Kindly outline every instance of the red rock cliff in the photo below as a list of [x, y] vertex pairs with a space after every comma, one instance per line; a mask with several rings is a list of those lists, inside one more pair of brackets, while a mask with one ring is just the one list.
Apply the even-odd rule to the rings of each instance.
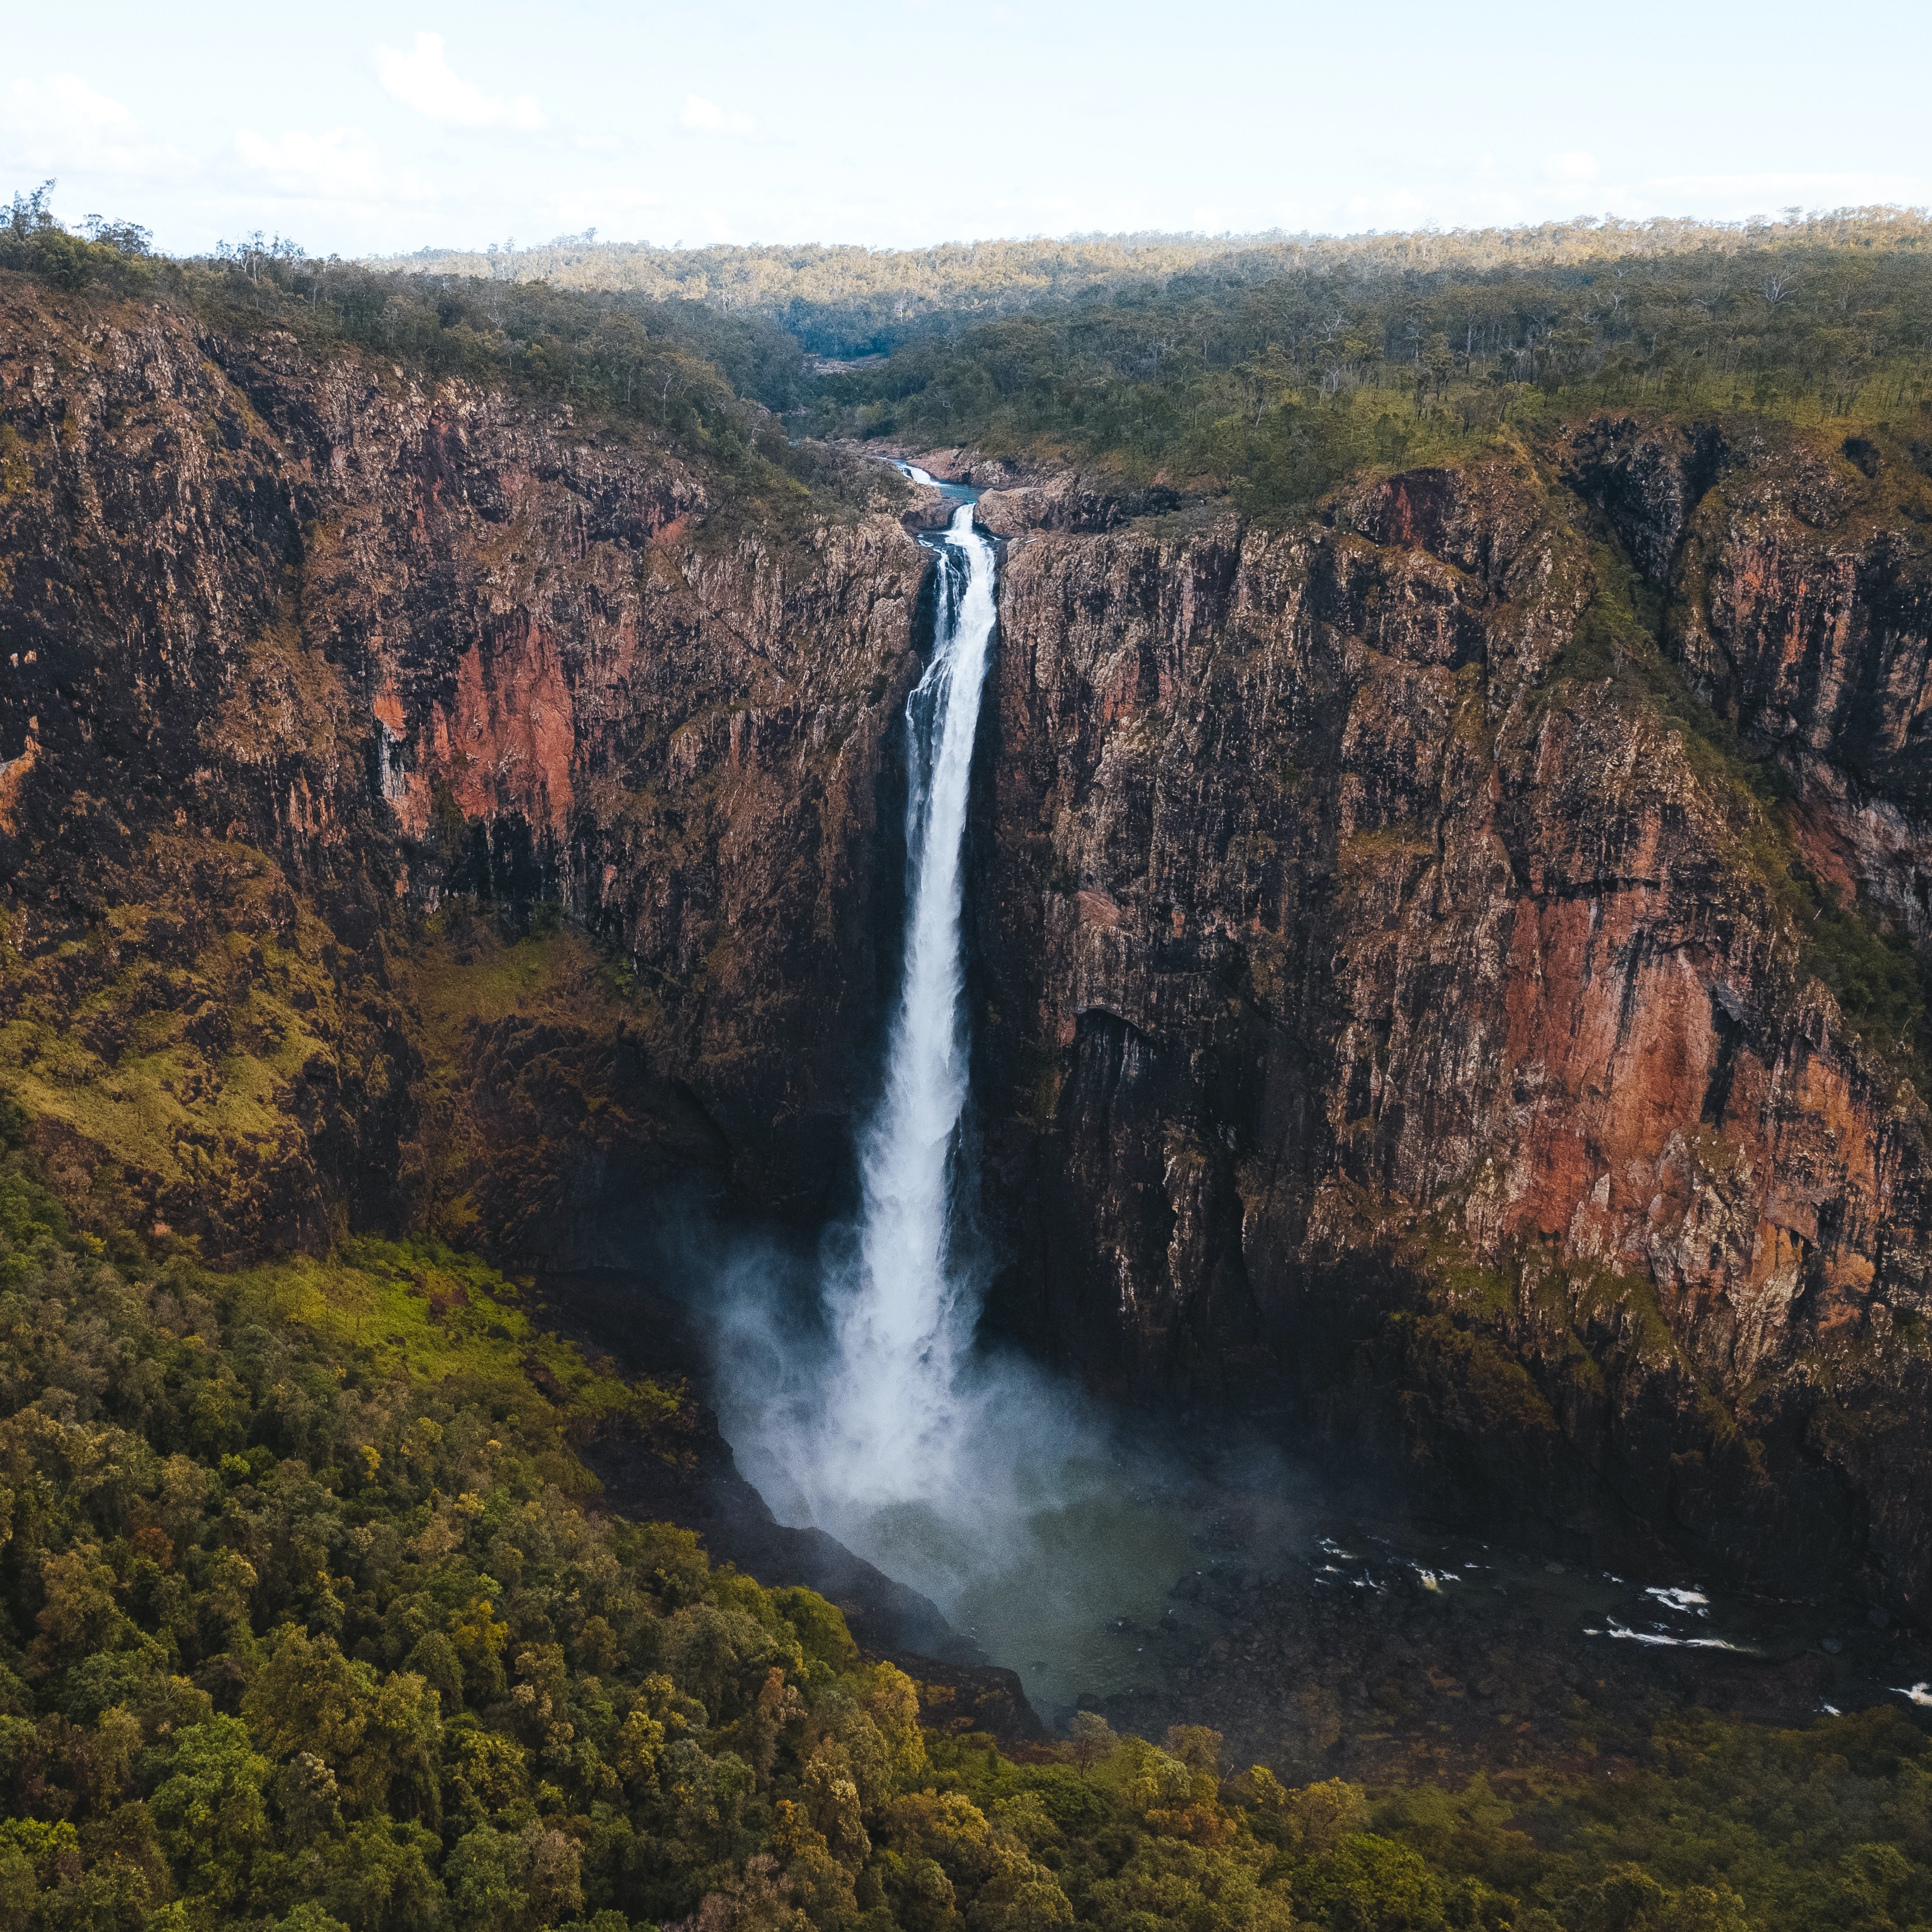
[[[1927, 662], [1924, 546], [1860, 506], [1862, 477], [1804, 448], [1716, 448], [1716, 434], [1600, 422], [1542, 458], [1402, 476], [1347, 494], [1322, 524], [1279, 534], [1222, 523], [1190, 538], [1023, 532], [1008, 550], [981, 946], [994, 1217], [1005, 1235], [1000, 1319], [1118, 1380], [1298, 1398], [1334, 1429], [1394, 1431], [1365, 1451], [1574, 1522], [1612, 1498], [1768, 1579], [1844, 1556], [1880, 1591], [1928, 1600], [1921, 1432], [1928, 1223], [1923, 1102], [1894, 1059], [1866, 1050], [1813, 973], [1779, 884], [1791, 862], [1835, 850], [1881, 903], [1913, 911], [1924, 749], [1912, 734]], [[1784, 753], [1800, 792], [1788, 816], [1754, 796], [1730, 760], [1630, 674], [1645, 642], [1616, 605], [1614, 542], [1592, 516], [1621, 518], [1630, 555], [1670, 600], [1670, 634], [1688, 672], [1760, 745]]]
[[[995, 1322], [1104, 1384], [1285, 1408], [1293, 1432], [1472, 1509], [1490, 1499], [1586, 1531], [1647, 1522], [1685, 1548], [1784, 1586], [1849, 1574], [1885, 1601], [1932, 1609], [1926, 1426], [1924, 1110], [1904, 1057], [1850, 1026], [1796, 914], [1807, 880], [1924, 935], [1926, 584], [1922, 481], [1811, 439], [1619, 418], [1512, 458], [1361, 484], [1298, 530], [1214, 522], [1169, 536], [1083, 483], [1004, 493], [1002, 634], [974, 835], [976, 1034]], [[106, 1225], [154, 1225], [236, 1256], [419, 1216], [464, 1135], [476, 1238], [520, 1258], [609, 1258], [666, 1188], [811, 1225], [838, 1184], [896, 960], [901, 838], [892, 719], [916, 664], [922, 558], [886, 490], [869, 511], [761, 512], [691, 453], [389, 362], [212, 337], [165, 310], [70, 304], [0, 279], [0, 863], [7, 880], [0, 1065], [63, 1185]], [[449, 896], [560, 912], [604, 948], [624, 998], [479, 1022], [443, 1067], [415, 952], [422, 918]]]
[[[397, 1178], [417, 1106], [410, 991], [396, 976], [412, 919], [452, 892], [562, 906], [644, 983], [628, 1022], [648, 1059], [722, 1134], [741, 1198], [807, 1213], [837, 1164], [836, 1133], [866, 1069], [897, 879], [877, 839], [886, 724], [916, 662], [912, 621], [925, 559], [893, 516], [808, 514], [780, 530], [717, 508], [717, 488], [676, 449], [460, 382], [430, 383], [365, 356], [318, 361], [286, 338], [218, 340], [163, 309], [69, 304], [0, 278], [0, 402], [10, 438], [0, 518], [0, 814], [10, 898], [11, 1070], [76, 1175], [109, 1166], [170, 1226], [203, 1233], [215, 1253], [327, 1239], [332, 1226], [406, 1212]], [[184, 1005], [208, 1016], [199, 1041], [151, 1016]]]

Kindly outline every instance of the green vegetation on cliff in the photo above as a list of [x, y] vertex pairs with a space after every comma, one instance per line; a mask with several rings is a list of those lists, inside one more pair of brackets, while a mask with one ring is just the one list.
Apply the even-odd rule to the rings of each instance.
[[32, 275], [66, 292], [182, 302], [221, 332], [243, 338], [268, 328], [286, 332], [314, 352], [355, 350], [397, 360], [430, 376], [504, 386], [654, 432], [727, 472], [737, 491], [760, 499], [788, 495], [784, 478], [837, 495], [850, 484], [837, 461], [816, 452], [796, 452], [766, 425], [766, 412], [796, 407], [808, 386], [802, 350], [791, 336], [765, 318], [728, 316], [694, 303], [661, 302], [626, 292], [555, 291], [544, 284], [388, 274], [337, 259], [312, 260], [296, 244], [256, 236], [206, 260], [175, 260], [150, 254], [146, 231], [130, 223], [95, 224], [90, 232], [71, 232], [52, 215], [47, 184], [0, 208], [0, 268]]
[[1797, 786], [1782, 763], [1752, 746], [1736, 725], [1694, 691], [1670, 645], [1669, 618], [1662, 598], [1643, 582], [1623, 549], [1600, 524], [1590, 550], [1593, 596], [1556, 664], [1557, 682], [1548, 695], [1554, 702], [1565, 680], [1612, 680], [1632, 706], [1651, 709], [1682, 732], [1694, 770], [1725, 808], [1741, 848], [1775, 894], [1797, 939], [1803, 969], [1830, 990], [1845, 1021], [1880, 1065], [1912, 1081], [1922, 1096], [1932, 1094], [1932, 1008], [1928, 1008], [1926, 971], [1907, 932], [1862, 892], [1822, 879], [1807, 860], [1792, 812]]
[[1243, 507], [1268, 514], [1301, 508], [1348, 475], [1479, 452], [1503, 434], [1604, 406], [1760, 411], [1796, 420], [1917, 424], [1932, 397], [1932, 254], [1922, 226], [1829, 233], [1769, 229], [1732, 238], [1736, 245], [1496, 266], [1444, 254], [1425, 266], [1313, 255], [1263, 278], [1183, 278], [914, 340], [880, 364], [824, 378], [815, 421], [824, 430], [1111, 464], [1141, 478], [1164, 472], [1175, 485], [1232, 494]]
[[[100, 1237], [131, 1224], [160, 1245], [214, 1262], [326, 1247], [354, 1228], [406, 1226], [500, 1256], [530, 1256], [568, 1216], [571, 1190], [585, 1165], [648, 1159], [669, 1137], [660, 1116], [689, 1114], [650, 1063], [661, 1018], [648, 991], [615, 969], [584, 933], [541, 914], [520, 933], [459, 901], [416, 927], [352, 947], [340, 943], [272, 856], [237, 842], [160, 834], [122, 875], [84, 936], [26, 945], [27, 920], [0, 924], [0, 1080], [32, 1120], [34, 1143], [80, 1226]], [[362, 1144], [380, 1177], [358, 1203], [331, 1202], [318, 1166], [342, 1140]]]

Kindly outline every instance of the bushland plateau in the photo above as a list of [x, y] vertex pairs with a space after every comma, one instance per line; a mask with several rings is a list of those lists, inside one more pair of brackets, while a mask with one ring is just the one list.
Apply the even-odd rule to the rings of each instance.
[[[0, 230], [0, 1917], [10, 1924], [188, 1927], [1034, 1928], [1912, 1927], [1932, 1896], [1932, 1767], [1909, 1671], [1932, 1604], [1927, 1003], [1932, 230], [1888, 210], [1739, 230], [1666, 224], [1337, 244], [1068, 243], [894, 257], [598, 250], [364, 268], [249, 244], [206, 263], [156, 259], [128, 227], [69, 234], [30, 196]], [[746, 1235], [802, 1250], [848, 1206], [904, 920], [904, 704], [930, 644], [937, 494], [877, 458], [970, 484], [1002, 550], [998, 650], [975, 751], [966, 912], [985, 1346], [1026, 1354], [1179, 1452], [1264, 1440], [1352, 1497], [1591, 1565], [1667, 1560], [1730, 1588], [1815, 1603], [1906, 1676], [1868, 1711], [1768, 1723], [1744, 1672], [1716, 1710], [1570, 1665], [1531, 1678], [1403, 1631], [1368, 1654], [1264, 1689], [1234, 1656], [1152, 1743], [1094, 1708], [1048, 1736], [1004, 1679], [874, 1574], [771, 1523], [734, 1482], [676, 1326], [609, 1319], [611, 1293], [702, 1304], [704, 1247]]]

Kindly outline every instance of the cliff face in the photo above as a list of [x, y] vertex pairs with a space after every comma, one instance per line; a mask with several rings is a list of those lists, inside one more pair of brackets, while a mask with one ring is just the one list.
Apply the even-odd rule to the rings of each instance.
[[1671, 598], [1671, 650], [1700, 692], [1802, 779], [1799, 828], [1821, 874], [1871, 895], [1919, 938], [1927, 936], [1926, 640], [1932, 626], [1925, 538], [1932, 503], [1922, 464], [1855, 436], [1836, 451], [1751, 427], [1698, 428], [1605, 419], [1573, 440], [1568, 478], [1612, 518], [1649, 583]]
[[[455, 890], [511, 904], [559, 902], [624, 962], [619, 989], [563, 1043], [494, 1019], [454, 1043], [467, 1064], [488, 1054], [506, 1106], [521, 1067], [622, 1034], [660, 1099], [630, 1097], [656, 1160], [609, 1161], [596, 1135], [536, 1136], [541, 1160], [588, 1161], [575, 1205], [594, 1210], [602, 1161], [621, 1207], [642, 1177], [687, 1174], [782, 1211], [824, 1193], [838, 1161], [822, 1128], [863, 1076], [895, 868], [877, 863], [881, 744], [907, 675], [922, 556], [892, 517], [772, 526], [716, 511], [716, 489], [680, 453], [456, 382], [428, 386], [388, 363], [308, 355], [288, 338], [218, 339], [162, 310], [68, 305], [16, 282], [0, 288], [0, 401], [8, 431], [0, 520], [0, 860], [10, 886], [3, 1058], [50, 1154], [107, 1218], [148, 1216], [223, 1254], [328, 1240], [332, 1229], [408, 1212], [403, 1174], [421, 1160], [422, 1034], [409, 956], [413, 920]], [[523, 1230], [548, 1246], [596, 1233], [594, 1212]], [[484, 1203], [484, 1226], [519, 1222]]]
[[[1017, 536], [1007, 559], [981, 944], [994, 1216], [1006, 1260], [1000, 1318], [1118, 1380], [1297, 1398], [1373, 1462], [1419, 1466], [1452, 1493], [1471, 1480], [1543, 1516], [1610, 1525], [1606, 1493], [1695, 1547], [1778, 1581], [1849, 1562], [1880, 1593], [1931, 1601], [1920, 1467], [1928, 1223], [1922, 1103], [1896, 1067], [1862, 1048], [1812, 972], [1777, 884], [1807, 854], [1842, 850], [1874, 896], [1905, 913], [1912, 898], [1923, 750], [1912, 734], [1926, 661], [1924, 547], [1882, 522], [1846, 554], [1863, 477], [1802, 449], [1725, 449], [1715, 433], [1600, 422], [1578, 433], [1544, 472], [1506, 461], [1361, 488], [1309, 531]], [[1691, 677], [1758, 741], [1785, 752], [1802, 790], [1782, 816], [1742, 782], [1747, 772], [1642, 687], [1670, 675], [1619, 584], [1616, 525], [1640, 572], [1670, 599], [1669, 632]]]
[[[1512, 458], [1365, 483], [1294, 530], [1210, 520], [1168, 535], [1101, 479], [1036, 479], [986, 500], [1006, 547], [997, 684], [982, 724], [973, 838], [976, 1066], [994, 1323], [1107, 1387], [1288, 1409], [1294, 1435], [1453, 1501], [1607, 1534], [1646, 1522], [1698, 1556], [1786, 1586], [1847, 1574], [1891, 1604], [1932, 1609], [1924, 1306], [1932, 1214], [1909, 1041], [1855, 1030], [1820, 976], [1819, 893], [1863, 901], [1826, 922], [1897, 967], [1872, 921], [1924, 938], [1925, 481], [1882, 452], [1756, 430], [1616, 418]], [[270, 338], [220, 339], [160, 310], [70, 305], [0, 279], [0, 862], [6, 885], [0, 1067], [64, 1191], [94, 1225], [194, 1234], [213, 1257], [326, 1244], [348, 1227], [426, 1224], [519, 1264], [594, 1266], [634, 1256], [671, 1198], [813, 1225], [840, 1190], [897, 962], [903, 842], [893, 722], [919, 661], [924, 566], [896, 484], [850, 512], [752, 502], [709, 459], [497, 393]]]

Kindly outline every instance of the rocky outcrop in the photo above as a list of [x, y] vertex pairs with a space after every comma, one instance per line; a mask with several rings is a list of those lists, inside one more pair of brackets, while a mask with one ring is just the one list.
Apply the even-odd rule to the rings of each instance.
[[1063, 472], [1034, 482], [988, 488], [979, 500], [979, 519], [997, 535], [1010, 537], [1030, 530], [1101, 532], [1120, 528], [1138, 518], [1163, 515], [1180, 507], [1181, 494], [1164, 484], [1133, 484], [1116, 475]]
[[[628, 964], [632, 1052], [666, 1090], [665, 1137], [725, 1139], [739, 1198], [764, 1210], [813, 1214], [839, 1181], [842, 1137], [826, 1132], [864, 1081], [898, 890], [886, 737], [916, 664], [914, 613], [926, 560], [895, 518], [896, 484], [869, 514], [820, 511], [785, 530], [745, 518], [688, 453], [544, 406], [358, 356], [320, 356], [286, 337], [216, 338], [164, 306], [90, 306], [10, 279], [0, 287], [0, 397], [9, 438], [0, 524], [0, 860], [10, 886], [9, 1071], [77, 1174], [110, 1167], [140, 1210], [223, 1254], [327, 1239], [334, 1220], [392, 1220], [416, 1102], [406, 959], [414, 920], [456, 893], [507, 908], [557, 905]], [[236, 921], [241, 880], [267, 910]]]
[[1932, 930], [1927, 898], [1932, 818], [1932, 755], [1928, 755], [1932, 578], [1925, 532], [1932, 522], [1932, 486], [1908, 448], [1888, 454], [1868, 438], [1807, 439], [1758, 424], [1694, 427], [1625, 418], [1593, 423], [1570, 440], [1569, 473], [1580, 489], [1612, 518], [1656, 589], [1668, 599], [1672, 650], [1699, 692], [1760, 748], [1775, 753], [1799, 782], [1797, 826], [1815, 871], [1848, 894], [1868, 894], [1921, 940]]
[[955, 448], [915, 452], [902, 449], [894, 452], [936, 478], [973, 488], [980, 491], [976, 514], [983, 526], [1003, 537], [1026, 531], [1051, 530], [1098, 532], [1119, 528], [1138, 518], [1166, 514], [1181, 506], [1183, 495], [1162, 476], [1151, 482], [1135, 481], [1113, 470], [1102, 469], [1084, 472], [1004, 459], [986, 459], [969, 450]]

